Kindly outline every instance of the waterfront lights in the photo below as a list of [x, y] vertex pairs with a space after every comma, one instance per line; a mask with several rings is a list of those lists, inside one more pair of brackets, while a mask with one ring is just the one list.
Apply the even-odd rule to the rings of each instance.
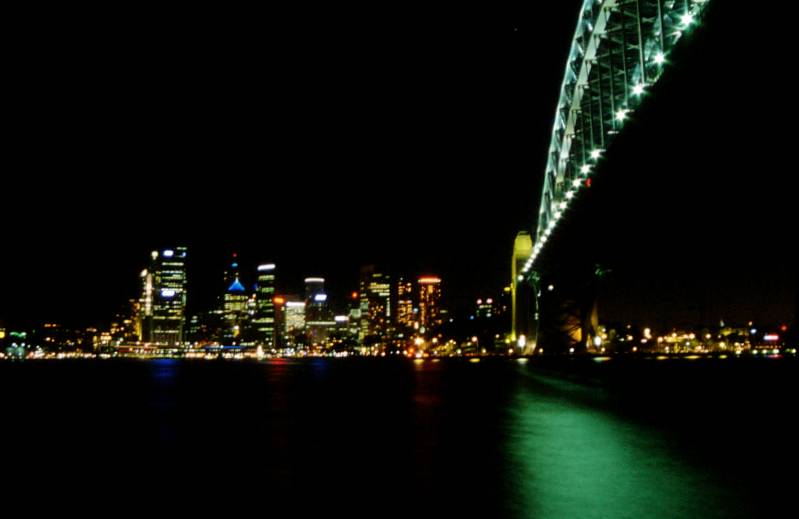
[[634, 95], [639, 96], [643, 94], [645, 89], [645, 85], [642, 83], [638, 83], [640, 84], [637, 84], [633, 87], [632, 92]]
[[573, 185], [575, 188], [579, 188], [582, 184], [582, 180], [580, 179], [576, 179], [573, 181]]
[[616, 112], [616, 116], [615, 117], [617, 121], [622, 122], [626, 119], [628, 113], [628, 109], [621, 109]]
[[[583, 175], [588, 175], [591, 171], [591, 166], [587, 164], [584, 164], [581, 168], [580, 170]], [[577, 183], [578, 182], [576, 185], [579, 185], [579, 181], [578, 179]], [[593, 151], [592, 153], [592, 158], [593, 156]]]
[[653, 60], [655, 64], [660, 65], [664, 64], [665, 62], [665, 56], [663, 52], [659, 52], [655, 55]]
[[592, 150], [590, 155], [592, 159], [596, 160], [600, 158], [602, 151], [601, 149], [596, 149]]
[[691, 25], [694, 21], [694, 16], [692, 13], [688, 12], [681, 16], [681, 23], [683, 27], [687, 27]]

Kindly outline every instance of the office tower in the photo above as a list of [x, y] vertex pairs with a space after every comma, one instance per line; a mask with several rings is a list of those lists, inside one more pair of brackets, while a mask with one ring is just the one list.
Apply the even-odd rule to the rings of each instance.
[[423, 276], [418, 279], [419, 297], [419, 316], [420, 332], [425, 333], [434, 330], [442, 324], [441, 313], [441, 278], [434, 276]]
[[285, 331], [286, 327], [286, 298], [278, 295], [273, 297], [274, 320], [273, 327], [273, 348], [280, 350], [286, 348], [286, 335]]
[[359, 338], [362, 345], [371, 346], [382, 343], [390, 336], [391, 319], [392, 317], [390, 276], [377, 271], [373, 265], [361, 268], [360, 279], [361, 329]]
[[223, 329], [222, 338], [225, 343], [237, 345], [242, 343], [242, 335], [247, 322], [248, 312], [248, 304], [249, 300], [246, 289], [240, 279], [239, 266], [236, 253], [233, 253], [233, 258], [228, 268], [224, 274], [224, 282], [226, 286], [222, 298]]
[[186, 255], [188, 250], [184, 247], [151, 252], [150, 267], [141, 272], [142, 294], [140, 301], [138, 322], [136, 326], [141, 332], [141, 340], [148, 343], [172, 346], [179, 346], [184, 340], [185, 311], [187, 299]]
[[311, 345], [323, 345], [326, 341], [330, 330], [335, 324], [332, 318], [332, 313], [329, 306], [328, 296], [324, 291], [324, 278], [316, 277], [310, 277], [305, 279], [306, 292], [305, 307], [305, 328], [307, 336]]
[[257, 268], [256, 311], [254, 320], [255, 338], [257, 343], [261, 344], [266, 348], [274, 348], [276, 343], [275, 338], [275, 264], [261, 264]]
[[320, 277], [309, 277], [304, 279], [305, 287], [305, 299], [306, 303], [314, 300], [315, 296], [325, 293], [324, 289], [325, 279]]
[[292, 300], [286, 296], [285, 307], [285, 327], [286, 347], [297, 349], [306, 346], [305, 331], [305, 301]]
[[327, 304], [327, 295], [324, 290], [325, 279], [320, 277], [309, 277], [304, 280], [305, 286], [305, 330], [310, 335], [313, 324], [324, 320], [324, 315]]
[[350, 294], [347, 306], [347, 310], [348, 322], [350, 330], [350, 335], [357, 343], [360, 337], [361, 321], [362, 316], [361, 309], [360, 296], [359, 292], [355, 291]]
[[240, 343], [244, 324], [246, 320], [248, 299], [245, 288], [241, 283], [237, 277], [227, 289], [223, 297], [224, 301], [223, 313], [225, 322], [225, 328], [223, 338], [227, 341], [232, 341], [236, 344]]
[[414, 318], [413, 307], [413, 282], [405, 278], [401, 277], [397, 280], [396, 287], [396, 323], [399, 331], [404, 331], [413, 327]]

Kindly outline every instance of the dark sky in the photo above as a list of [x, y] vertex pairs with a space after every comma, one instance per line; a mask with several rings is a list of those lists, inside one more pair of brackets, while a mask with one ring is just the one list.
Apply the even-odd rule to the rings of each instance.
[[[354, 289], [360, 265], [374, 261], [402, 274], [440, 273], [452, 305], [499, 288], [508, 278], [510, 249], [516, 230], [533, 226], [555, 107], [580, 0], [561, 0], [531, 7], [459, 7], [463, 12], [406, 6], [240, 9], [114, 7], [20, 12], [14, 22], [5, 123], [7, 152], [0, 210], [2, 232], [0, 322], [56, 320], [82, 324], [106, 319], [137, 291], [136, 277], [153, 248], [186, 244], [190, 249], [190, 295], [196, 310], [211, 303], [229, 253], [237, 251], [245, 267], [265, 260], [278, 263], [280, 289], [299, 292], [304, 275], [325, 275], [334, 294]], [[633, 290], [616, 298], [623, 301], [640, 296]], [[751, 268], [762, 272], [766, 264], [757, 262]], [[755, 174], [730, 171], [730, 177]], [[769, 210], [755, 202], [752, 211]], [[786, 284], [781, 273], [772, 282]]]

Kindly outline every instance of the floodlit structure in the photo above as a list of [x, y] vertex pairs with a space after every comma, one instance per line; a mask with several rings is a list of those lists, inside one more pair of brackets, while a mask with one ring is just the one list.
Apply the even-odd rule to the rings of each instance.
[[[700, 24], [710, 0], [584, 0], [569, 54], [555, 116], [535, 231], [532, 236], [533, 247], [514, 282], [531, 289], [535, 319], [535, 342], [551, 344], [553, 349], [564, 351], [587, 351], [597, 336], [597, 308], [598, 286], [606, 271], [598, 265], [580, 272], [567, 272], [559, 260], [557, 272], [548, 272], [540, 259], [557, 227], [580, 197], [584, 196], [613, 141], [637, 115], [639, 109], [668, 67], [673, 51], [680, 41]], [[523, 338], [515, 319], [519, 309], [514, 309], [514, 326], [510, 337], [515, 341]], [[530, 337], [525, 336], [518, 347], [529, 349]]]
[[699, 23], [710, 0], [584, 0], [570, 52], [555, 117], [532, 254], [523, 268], [525, 274], [530, 272], [557, 226], [581, 191], [592, 183], [590, 177], [602, 160], [604, 153], [647, 97], [647, 92], [661, 77], [668, 65], [671, 51], [679, 41]]

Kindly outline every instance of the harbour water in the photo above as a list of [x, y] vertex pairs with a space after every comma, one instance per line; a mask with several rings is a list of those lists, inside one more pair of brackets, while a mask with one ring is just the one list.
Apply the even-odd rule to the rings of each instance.
[[347, 513], [352, 515], [453, 516], [571, 518], [778, 517], [795, 507], [798, 428], [793, 422], [799, 387], [796, 359], [623, 360], [525, 360], [497, 358], [424, 360], [344, 359], [273, 360], [265, 362], [158, 360], [0, 362], [3, 458], [2, 483], [6, 496], [31, 508], [113, 515], [124, 508], [163, 513], [217, 512], [222, 515], [291, 515]]

